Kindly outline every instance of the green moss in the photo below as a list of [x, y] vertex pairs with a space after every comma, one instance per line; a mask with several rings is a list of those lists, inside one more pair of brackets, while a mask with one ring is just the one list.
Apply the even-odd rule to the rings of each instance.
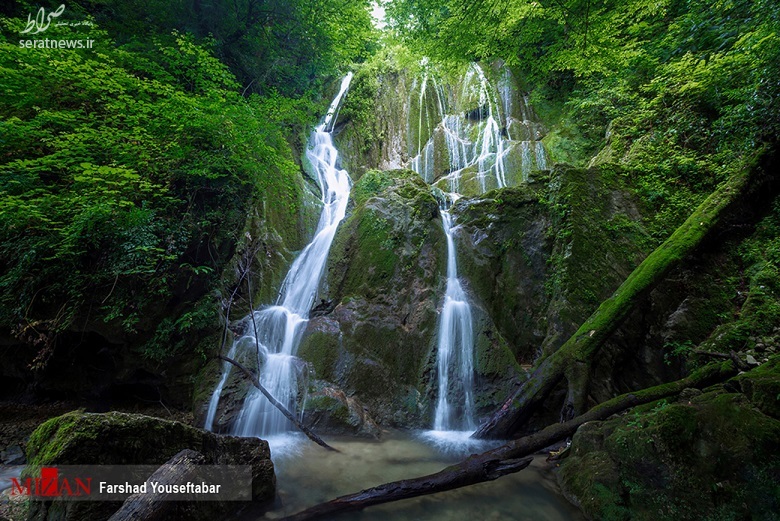
[[350, 419], [350, 415], [348, 407], [341, 401], [333, 397], [324, 395], [318, 395], [307, 400], [306, 407], [307, 410], [322, 412], [327, 412], [331, 420], [333, 420], [339, 423], [348, 423]]
[[353, 188], [351, 192], [351, 196], [356, 206], [361, 206], [370, 198], [378, 195], [387, 188], [394, 184], [393, 179], [388, 175], [380, 171], [374, 170], [370, 170], [363, 175]]
[[503, 337], [496, 335], [486, 335], [483, 327], [483, 333], [477, 336], [477, 341], [475, 346], [476, 370], [479, 375], [489, 377], [502, 376], [506, 376], [507, 372], [514, 373], [519, 373], [522, 371], [509, 347]]
[[548, 192], [540, 197], [540, 202], [546, 209], [550, 219], [549, 238], [552, 242], [552, 250], [548, 258], [548, 276], [545, 280], [545, 291], [550, 302], [549, 316], [562, 326], [545, 340], [544, 349], [546, 354], [557, 349], [601, 302], [608, 298], [613, 291], [638, 264], [648, 249], [647, 234], [637, 222], [638, 215], [635, 203], [623, 185], [617, 167], [608, 164], [586, 170], [565, 165], [557, 165], [553, 172]]
[[317, 378], [331, 381], [335, 381], [335, 368], [339, 354], [339, 340], [337, 335], [316, 331], [303, 338], [298, 350], [298, 356], [303, 359], [311, 363], [315, 371]]
[[545, 262], [549, 246], [544, 231], [546, 224], [544, 205], [539, 202], [541, 186], [524, 184], [516, 187], [493, 190], [479, 197], [459, 199], [451, 211], [458, 225], [455, 236], [459, 273], [476, 296], [478, 302], [485, 307], [499, 334], [506, 339], [515, 359], [531, 362], [543, 337], [539, 334], [545, 330], [544, 315], [547, 305], [543, 293], [543, 281], [547, 275]]
[[566, 493], [578, 498], [587, 515], [604, 520], [611, 515], [608, 505], [595, 499], [609, 493], [616, 499], [614, 504], [626, 508], [633, 520], [765, 519], [780, 506], [780, 488], [768, 477], [780, 471], [780, 460], [776, 455], [776, 448], [780, 442], [780, 422], [755, 409], [744, 395], [726, 392], [737, 382], [744, 380], [743, 376], [724, 386], [718, 386], [696, 397], [673, 403], [664, 400], [636, 408], [630, 413], [595, 425], [583, 426], [574, 437], [571, 455], [561, 467], [562, 484]]
[[614, 328], [633, 308], [633, 304], [686, 255], [692, 251], [721, 218], [724, 211], [736, 201], [746, 187], [749, 176], [746, 170], [734, 175], [700, 205], [686, 221], [674, 233], [671, 237], [655, 250], [635, 269], [631, 273], [610, 298], [603, 301], [599, 307], [580, 327], [574, 335], [554, 356], [561, 357], [574, 356], [577, 360], [586, 361], [597, 351]]
[[607, 453], [602, 451], [594, 451], [586, 454], [579, 458], [567, 460], [560, 470], [560, 480], [567, 492], [583, 510], [597, 519], [620, 521], [631, 519], [630, 512], [626, 507], [620, 493], [619, 476], [615, 471], [614, 464]]
[[389, 281], [403, 270], [412, 270], [420, 249], [427, 238], [429, 222], [437, 213], [437, 204], [427, 187], [417, 174], [409, 170], [395, 170], [386, 172], [370, 171], [357, 182], [354, 188], [356, 206], [353, 213], [339, 230], [335, 239], [329, 269], [331, 282], [336, 281], [339, 296], [359, 295], [376, 296], [377, 289], [387, 285]]
[[37, 428], [31, 435], [26, 448], [28, 464], [32, 466], [45, 466], [57, 462], [69, 439], [74, 434], [76, 438], [86, 435], [89, 439], [94, 440], [94, 434], [88, 430], [77, 429], [76, 424], [83, 411], [75, 411], [58, 417], [49, 419]]
[[780, 355], [776, 355], [767, 362], [749, 372], [737, 377], [735, 381], [751, 402], [755, 406], [764, 413], [776, 419], [780, 419]]

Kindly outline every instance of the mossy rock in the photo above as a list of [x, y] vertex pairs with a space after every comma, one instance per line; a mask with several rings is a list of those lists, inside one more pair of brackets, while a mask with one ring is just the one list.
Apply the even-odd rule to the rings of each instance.
[[347, 396], [345, 392], [332, 384], [321, 381], [316, 381], [310, 390], [305, 407], [304, 422], [318, 433], [323, 433], [341, 435], [349, 435], [377, 439], [381, 438], [381, 431], [375, 421], [367, 412], [367, 407], [355, 397]]
[[[559, 477], [564, 492], [579, 505], [590, 518], [609, 520], [672, 520], [777, 519], [780, 511], [780, 489], [777, 478], [780, 473], [780, 421], [758, 410], [748, 396], [727, 391], [739, 385], [753, 392], [752, 397], [760, 396], [762, 389], [776, 388], [780, 379], [777, 363], [761, 371], [748, 373], [703, 393], [684, 393], [678, 401], [664, 400], [636, 408], [628, 414], [605, 421], [585, 424], [574, 436], [570, 455], [561, 466]], [[765, 403], [760, 397], [756, 403]]]
[[443, 290], [441, 275], [446, 267], [446, 242], [439, 219], [438, 204], [427, 186], [416, 173], [408, 170], [396, 170], [387, 172], [371, 171], [364, 174], [352, 189], [354, 205], [351, 214], [337, 231], [327, 267], [326, 298], [335, 302], [334, 310], [309, 322], [298, 354], [314, 367], [317, 378], [326, 379], [364, 402], [378, 421], [394, 422], [400, 411], [405, 410], [404, 399], [410, 387], [418, 386], [422, 368], [435, 332], [437, 299]]
[[780, 356], [775, 356], [771, 359], [757, 368], [734, 379], [734, 381], [748, 398], [752, 404], [765, 414], [774, 418], [780, 420]]
[[453, 207], [452, 212], [456, 222], [455, 239], [457, 245], [459, 272], [462, 279], [467, 281], [476, 302], [487, 310], [502, 337], [510, 340], [510, 348], [516, 359], [525, 362], [531, 362], [544, 338], [546, 301], [544, 281], [547, 276], [547, 267], [551, 244], [548, 238], [549, 220], [540, 201], [543, 187], [539, 185], [523, 185], [489, 192], [480, 197], [460, 199]]
[[376, 53], [373, 58], [362, 64], [358, 65], [344, 104], [339, 114], [334, 140], [342, 158], [342, 166], [348, 170], [353, 180], [359, 180], [368, 170], [399, 168], [408, 162], [408, 122], [410, 106], [408, 97], [400, 94], [410, 92], [413, 80], [406, 69], [398, 64], [394, 57]]
[[328, 381], [334, 381], [336, 377], [337, 365], [339, 359], [341, 346], [339, 325], [328, 317], [318, 317], [310, 321], [311, 325], [302, 339], [298, 351], [298, 356], [311, 364], [318, 378]]
[[[267, 442], [256, 438], [242, 438], [218, 435], [177, 422], [142, 415], [113, 412], [101, 414], [75, 411], [46, 421], [33, 432], [26, 448], [29, 470], [44, 466], [71, 465], [161, 465], [183, 449], [192, 449], [204, 455], [207, 465], [250, 465], [252, 469], [252, 492], [254, 500], [261, 501], [272, 499], [275, 494], [275, 474]], [[32, 502], [30, 518], [51, 521], [58, 519], [105, 519], [119, 506], [108, 503], [76, 502], [54, 502]]]

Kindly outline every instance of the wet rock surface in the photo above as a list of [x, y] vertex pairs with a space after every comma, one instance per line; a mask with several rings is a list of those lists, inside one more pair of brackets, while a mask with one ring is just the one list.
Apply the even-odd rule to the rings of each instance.
[[305, 403], [303, 422], [320, 434], [347, 435], [376, 439], [381, 439], [382, 431], [370, 415], [367, 407], [356, 398], [347, 396], [344, 391], [325, 382], [317, 381], [310, 391]]

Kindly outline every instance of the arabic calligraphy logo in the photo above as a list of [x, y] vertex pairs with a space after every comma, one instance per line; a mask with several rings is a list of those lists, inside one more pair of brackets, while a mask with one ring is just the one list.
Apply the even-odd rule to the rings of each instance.
[[52, 18], [58, 18], [65, 11], [65, 5], [61, 4], [56, 10], [46, 14], [43, 6], [39, 9], [35, 19], [32, 19], [32, 15], [28, 13], [28, 19], [26, 27], [20, 34], [30, 33], [34, 29], [36, 30], [30, 34], [37, 34], [46, 31], [50, 26]]

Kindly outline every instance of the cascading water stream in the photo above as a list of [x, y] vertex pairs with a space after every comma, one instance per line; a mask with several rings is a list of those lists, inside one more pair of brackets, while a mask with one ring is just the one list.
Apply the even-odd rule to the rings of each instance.
[[[276, 304], [255, 311], [244, 321], [248, 324], [247, 331], [231, 345], [228, 356], [233, 358], [243, 353], [254, 353], [259, 345], [258, 362], [261, 368], [260, 381], [271, 394], [293, 412], [297, 407], [299, 366], [295, 357], [301, 336], [314, 302], [337, 227], [344, 218], [352, 184], [348, 172], [337, 167], [338, 153], [332, 141], [332, 132], [342, 100], [348, 89], [352, 76], [350, 72], [342, 81], [340, 91], [332, 102], [323, 121], [312, 133], [307, 147], [306, 156], [321, 188], [323, 208], [314, 238], [294, 261], [284, 280]], [[232, 427], [232, 434], [243, 436], [269, 436], [290, 431], [291, 424], [254, 386], [249, 392]], [[211, 398], [205, 424], [205, 429], [212, 430], [221, 394], [228, 379], [231, 366], [226, 363], [220, 381]]]
[[[420, 81], [415, 81], [413, 100], [418, 109], [409, 122], [409, 135], [414, 137], [409, 141], [410, 166], [428, 182], [448, 191], [442, 184], [472, 176], [478, 184], [470, 192], [483, 193], [492, 189], [505, 187], [527, 180], [533, 170], [545, 170], [547, 166], [546, 150], [540, 140], [540, 127], [530, 107], [527, 96], [516, 96], [509, 69], [503, 68], [496, 82], [491, 82], [479, 64], [472, 62], [462, 78], [457, 101], [450, 104], [443, 87], [427, 69]], [[441, 160], [442, 148], [446, 148], [446, 162]], [[445, 147], [438, 149], [442, 140], [436, 137], [442, 134]], [[518, 171], [521, 175], [517, 178], [510, 178], [510, 174]], [[431, 114], [438, 110], [438, 117], [431, 121]], [[459, 113], [448, 112], [459, 108]]]
[[[438, 396], [434, 424], [434, 431], [473, 431], [476, 427], [474, 419], [474, 340], [471, 307], [458, 277], [456, 251], [452, 231], [452, 218], [445, 203], [441, 209], [442, 226], [447, 240], [447, 280], [445, 297], [439, 321], [437, 350]], [[451, 397], [457, 397], [457, 405], [452, 403]]]
[[[440, 206], [442, 226], [447, 239], [447, 285], [437, 330], [437, 398], [433, 430], [427, 434], [437, 442], [447, 445], [468, 443], [468, 436], [476, 427], [474, 404], [474, 333], [471, 307], [458, 277], [451, 204], [460, 197], [462, 182], [467, 190], [466, 171], [471, 178], [471, 192], [481, 193], [527, 180], [532, 169], [547, 169], [544, 146], [538, 139], [532, 113], [525, 97], [514, 102], [511, 73], [504, 67], [496, 84], [492, 84], [479, 64], [472, 63], [462, 79], [459, 97], [452, 105], [461, 108], [460, 113], [447, 113], [445, 90], [427, 70], [413, 88], [421, 89], [413, 100], [418, 104], [416, 114], [409, 122], [409, 134], [414, 139], [410, 143], [411, 167], [427, 181], [446, 192]], [[513, 154], [515, 168], [519, 168], [522, 177], [507, 179], [509, 154]], [[446, 153], [447, 163], [436, 160]], [[431, 121], [431, 114], [438, 110], [438, 117]], [[435, 149], [443, 143], [444, 150]]]

